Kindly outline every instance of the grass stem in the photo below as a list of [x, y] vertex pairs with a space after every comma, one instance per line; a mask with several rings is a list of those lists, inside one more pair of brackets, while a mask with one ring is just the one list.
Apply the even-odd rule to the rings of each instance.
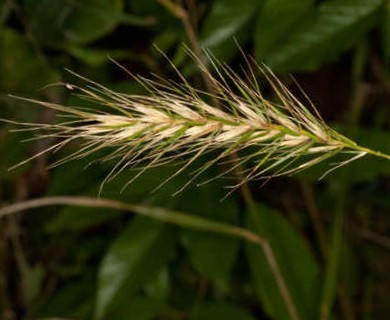
[[334, 218], [332, 225], [333, 226], [332, 231], [330, 247], [330, 251], [327, 268], [325, 276], [325, 280], [322, 299], [320, 309], [320, 320], [329, 320], [331, 311], [333, 306], [333, 302], [336, 295], [339, 270], [340, 258], [342, 246], [342, 235], [344, 214], [345, 206], [345, 193], [342, 193], [344, 196], [340, 197], [336, 206]]

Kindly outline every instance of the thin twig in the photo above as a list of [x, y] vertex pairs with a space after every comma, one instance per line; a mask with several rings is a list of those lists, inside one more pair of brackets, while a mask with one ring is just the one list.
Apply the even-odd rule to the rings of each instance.
[[132, 212], [167, 223], [175, 224], [181, 226], [202, 231], [211, 232], [238, 237], [252, 243], [263, 246], [267, 243], [264, 239], [248, 230], [193, 216], [181, 212], [168, 210], [157, 207], [129, 204], [114, 200], [108, 199], [98, 199], [87, 197], [57, 196], [59, 197], [53, 197], [39, 198], [18, 203], [4, 207], [0, 209], [0, 219], [18, 212], [41, 207], [57, 205], [68, 205], [86, 207], [95, 207], [113, 209], [128, 212]]

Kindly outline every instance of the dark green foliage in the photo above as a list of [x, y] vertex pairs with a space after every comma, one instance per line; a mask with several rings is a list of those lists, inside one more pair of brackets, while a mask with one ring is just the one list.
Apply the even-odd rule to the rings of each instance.
[[336, 59], [338, 55], [355, 44], [366, 33], [370, 30], [377, 20], [382, 0], [367, 1], [361, 0], [334, 0], [322, 3], [315, 12], [312, 21], [308, 22], [305, 27], [294, 33], [266, 59], [269, 65], [276, 70], [290, 71], [313, 70], [317, 68], [322, 64]]
[[[275, 253], [276, 258], [282, 270], [286, 283], [301, 319], [315, 319], [318, 311], [320, 286], [318, 265], [304, 240], [281, 215], [280, 212], [273, 211], [269, 208], [263, 205], [258, 204], [256, 207], [256, 218], [248, 214], [247, 225], [249, 229], [256, 231], [256, 219], [258, 219], [261, 230], [261, 235], [268, 240]], [[255, 246], [248, 244], [246, 247], [246, 253], [253, 279], [256, 292], [261, 300], [267, 312], [275, 319], [289, 319], [289, 317], [269, 265], [263, 253]]]
[[[116, 178], [100, 185], [115, 163], [96, 161], [96, 155], [51, 168], [51, 164], [81, 147], [75, 142], [9, 172], [7, 168], [39, 152], [53, 143], [51, 139], [35, 141], [31, 132], [11, 132], [16, 125], [0, 122], [0, 206], [41, 196], [77, 195], [115, 199], [127, 203], [155, 206], [184, 213], [176, 226], [113, 210], [56, 206], [0, 219], [0, 318], [5, 320], [49, 318], [135, 320], [215, 320], [291, 319], [291, 313], [276, 281], [275, 272], [259, 245], [220, 233], [206, 232], [207, 220], [241, 228], [265, 239], [271, 247], [299, 319], [385, 319], [389, 313], [390, 280], [388, 259], [390, 220], [390, 163], [378, 158], [367, 157], [335, 172], [318, 183], [317, 178], [330, 167], [328, 162], [300, 175], [270, 181], [261, 188], [263, 180], [251, 182], [249, 186], [255, 205], [241, 189], [221, 201], [238, 178], [220, 179], [198, 187], [199, 183], [211, 179], [230, 166], [229, 160], [203, 174], [181, 193], [172, 196], [193, 177], [195, 164], [154, 192], [154, 189], [177, 172], [182, 164], [149, 169], [121, 192], [122, 187], [138, 173], [141, 168], [127, 168]], [[151, 72], [163, 79], [180, 80], [167, 61], [152, 45], [157, 45], [188, 78], [188, 82], [201, 90], [210, 90], [193, 62], [184, 52], [182, 43], [195, 51], [205, 48], [244, 77], [245, 61], [239, 50], [272, 68], [305, 104], [310, 104], [286, 74], [293, 72], [328, 123], [364, 146], [390, 154], [389, 68], [390, 46], [390, 0], [185, 0], [181, 1], [165, 0], [7, 0], [0, 3], [0, 118], [23, 122], [57, 122], [54, 112], [7, 97], [11, 94], [73, 106], [81, 100], [61, 86], [43, 86], [58, 83], [83, 81], [68, 74], [67, 68], [102, 83], [111, 89], [130, 94], [147, 94], [143, 88], [108, 59], [112, 58], [134, 73], [149, 77]], [[265, 84], [264, 95], [270, 99], [269, 86]], [[200, 162], [212, 159], [214, 155], [206, 155]]]
[[154, 276], [156, 276], [159, 270], [170, 260], [174, 243], [173, 240], [174, 235], [172, 229], [167, 226], [149, 219], [141, 218], [135, 218], [112, 244], [102, 260], [99, 270], [98, 279], [96, 305], [96, 319], [102, 319], [108, 314], [110, 309], [115, 308], [117, 304], [127, 304], [132, 298], [140, 287], [141, 287]]

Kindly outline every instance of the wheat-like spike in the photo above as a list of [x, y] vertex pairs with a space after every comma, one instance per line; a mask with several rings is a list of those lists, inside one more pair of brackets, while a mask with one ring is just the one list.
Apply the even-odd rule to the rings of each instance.
[[[126, 94], [115, 92], [95, 82], [75, 74], [87, 83], [83, 88], [70, 84], [65, 85], [69, 90], [77, 91], [79, 96], [105, 108], [100, 110], [70, 107], [52, 103], [20, 98], [58, 111], [59, 116], [67, 118], [59, 124], [36, 124], [22, 123], [23, 129], [35, 131], [40, 128], [47, 132], [40, 137], [59, 137], [60, 141], [43, 152], [55, 151], [73, 141], [80, 138], [83, 142], [78, 150], [52, 165], [58, 165], [73, 159], [78, 159], [104, 148], [113, 148], [114, 152], [100, 160], [105, 161], [116, 159], [117, 163], [104, 181], [108, 181], [128, 168], [144, 165], [137, 177], [148, 168], [185, 160], [177, 174], [181, 172], [206, 152], [216, 151], [216, 156], [194, 172], [188, 184], [194, 180], [213, 164], [224, 161], [229, 161], [229, 169], [225, 169], [225, 174], [240, 167], [243, 174], [241, 184], [252, 179], [293, 174], [313, 166], [338, 153], [345, 153], [349, 158], [331, 168], [329, 172], [369, 153], [378, 156], [390, 159], [387, 155], [362, 147], [330, 128], [320, 117], [316, 110], [312, 113], [282, 84], [269, 68], [255, 65], [269, 83], [279, 99], [278, 103], [265, 99], [254, 76], [256, 70], [247, 64], [243, 79], [226, 65], [222, 65], [208, 53], [209, 64], [214, 68], [216, 76], [209, 72], [204, 64], [194, 57], [200, 69], [205, 72], [213, 85], [214, 92], [203, 92], [190, 86], [183, 76], [179, 75], [185, 81], [180, 85], [169, 80], [160, 79], [156, 81], [138, 76], [132, 77], [150, 92], [148, 96]], [[210, 103], [212, 100], [218, 104], [218, 108]]]

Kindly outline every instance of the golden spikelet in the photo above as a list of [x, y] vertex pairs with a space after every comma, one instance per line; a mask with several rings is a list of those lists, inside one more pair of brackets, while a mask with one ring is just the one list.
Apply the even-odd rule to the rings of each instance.
[[[80, 149], [52, 165], [57, 165], [73, 159], [78, 159], [104, 148], [112, 148], [112, 152], [102, 160], [116, 159], [115, 165], [104, 181], [109, 180], [129, 168], [143, 164], [142, 170], [136, 177], [149, 168], [185, 160], [181, 167], [175, 174], [178, 174], [202, 155], [211, 151], [216, 152], [216, 156], [198, 168], [188, 183], [192, 181], [213, 164], [227, 159], [234, 154], [233, 160], [229, 159], [229, 168], [222, 173], [226, 174], [240, 167], [243, 174], [240, 184], [251, 179], [293, 174], [317, 164], [339, 153], [348, 154], [348, 159], [336, 165], [324, 174], [369, 153], [389, 159], [389, 156], [362, 147], [330, 128], [321, 118], [311, 105], [312, 112], [299, 101], [292, 94], [275, 76], [267, 67], [251, 66], [247, 59], [246, 70], [241, 77], [227, 66], [219, 63], [208, 53], [208, 64], [214, 69], [209, 72], [205, 65], [194, 57], [200, 69], [205, 72], [213, 88], [213, 92], [206, 93], [192, 87], [175, 68], [182, 81], [181, 85], [168, 80], [159, 79], [159, 82], [138, 76], [132, 77], [148, 90], [149, 96], [131, 95], [115, 92], [95, 82], [76, 75], [87, 84], [83, 87], [66, 84], [67, 88], [73, 90], [81, 97], [104, 107], [103, 110], [80, 108], [27, 99], [23, 99], [43, 106], [55, 109], [61, 117], [66, 116], [67, 120], [57, 124], [19, 124], [26, 126], [31, 130], [43, 129], [45, 133], [39, 137], [59, 137], [58, 142], [43, 152], [54, 151], [75, 140], [81, 140]], [[255, 76], [257, 70], [265, 77], [278, 97], [278, 102], [268, 101], [262, 94]]]

